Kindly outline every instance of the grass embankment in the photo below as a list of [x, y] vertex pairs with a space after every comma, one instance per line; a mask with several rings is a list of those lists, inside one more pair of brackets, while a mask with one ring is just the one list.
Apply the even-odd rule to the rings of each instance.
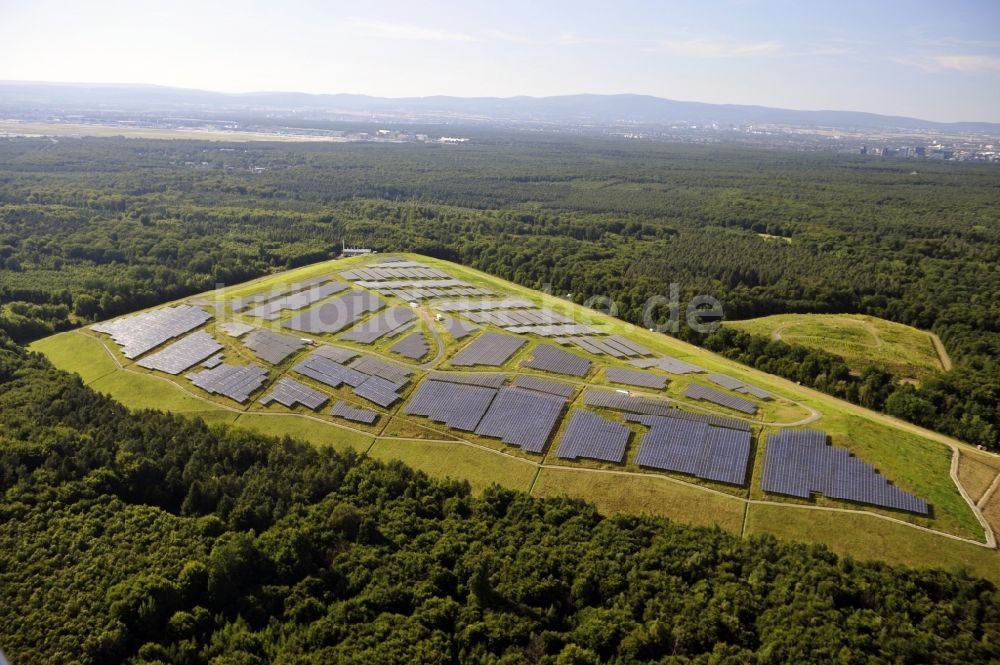
[[741, 321], [729, 321], [724, 325], [787, 343], [830, 352], [843, 357], [852, 371], [860, 373], [870, 366], [881, 368], [902, 379], [921, 381], [930, 374], [946, 370], [947, 358], [941, 358], [930, 333], [908, 326], [871, 316], [838, 314], [782, 314]]

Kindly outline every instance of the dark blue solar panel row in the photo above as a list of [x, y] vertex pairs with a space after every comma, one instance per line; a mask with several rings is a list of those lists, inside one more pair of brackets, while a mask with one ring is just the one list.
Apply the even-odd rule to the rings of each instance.
[[186, 304], [172, 307], [167, 307], [92, 325], [92, 330], [110, 335], [126, 358], [132, 359], [158, 346], [168, 340], [188, 332], [208, 321], [213, 316], [200, 308]]
[[486, 332], [474, 340], [456, 354], [451, 360], [451, 364], [457, 366], [485, 365], [490, 366], [501, 366], [523, 346], [527, 343], [527, 339], [498, 333]]
[[667, 382], [666, 378], [652, 373], [633, 370], [614, 368], [609, 368], [606, 372], [607, 379], [612, 382], [627, 385], [657, 389], [661, 389], [665, 387]]
[[462, 384], [484, 386], [494, 388], [499, 388], [503, 385], [506, 378], [505, 374], [495, 373], [479, 373], [457, 372], [433, 371], [429, 373], [427, 378], [433, 380]]
[[576, 389], [573, 385], [555, 381], [548, 380], [530, 376], [518, 375], [512, 383], [512, 386], [556, 395], [567, 398], [571, 397]]
[[415, 331], [390, 347], [390, 351], [396, 353], [413, 360], [417, 360], [425, 356], [429, 351], [429, 346], [423, 332]]
[[309, 288], [305, 290], [282, 296], [266, 302], [244, 312], [248, 316], [270, 320], [278, 319], [284, 310], [299, 310], [348, 288], [346, 284], [339, 282], [332, 282]]
[[756, 413], [757, 408], [756, 404], [751, 401], [696, 384], [689, 384], [684, 393], [685, 397], [712, 402], [712, 403], [746, 413], [751, 415]]
[[341, 417], [355, 422], [359, 422], [367, 424], [373, 424], [379, 415], [375, 412], [370, 410], [357, 408], [351, 406], [343, 401], [337, 401], [330, 411], [331, 415]]
[[359, 386], [367, 379], [369, 375], [354, 369], [345, 366], [337, 362], [324, 357], [315, 352], [294, 367], [294, 371], [308, 377], [335, 388], [345, 383], [353, 388]]
[[336, 347], [328, 345], [321, 345], [316, 348], [312, 355], [320, 356], [339, 363], [345, 363], [360, 354], [356, 351], [341, 347]]
[[745, 482], [750, 450], [750, 432], [712, 426], [707, 423], [662, 416], [633, 415], [627, 417], [630, 421], [642, 423], [651, 429], [643, 436], [635, 462], [642, 466], [675, 471], [710, 480], [741, 486]]
[[244, 338], [244, 344], [253, 351], [257, 358], [273, 364], [279, 364], [286, 358], [306, 345], [305, 341], [300, 338], [267, 330], [255, 330]]
[[518, 446], [527, 451], [541, 453], [563, 409], [565, 398], [553, 395], [514, 388], [496, 388], [428, 380], [423, 383], [403, 410], [405, 414], [425, 416], [454, 428], [477, 433], [483, 436], [499, 438], [508, 444]]
[[223, 347], [206, 331], [197, 331], [183, 338], [156, 352], [146, 356], [138, 361], [137, 365], [149, 369], [161, 371], [172, 375], [176, 375], [211, 356]]
[[645, 356], [652, 355], [652, 351], [646, 347], [632, 340], [616, 334], [608, 336], [606, 341], [617, 346], [618, 348], [631, 351], [631, 355], [636, 355]]
[[310, 333], [335, 333], [353, 324], [368, 313], [377, 311], [385, 307], [385, 301], [378, 296], [366, 291], [352, 290], [324, 304], [295, 316], [282, 324], [285, 327]]
[[340, 336], [340, 339], [365, 344], [370, 344], [382, 337], [388, 335], [414, 320], [416, 316], [410, 307], [392, 307], [382, 312]]
[[[349, 368], [314, 351], [307, 359], [294, 366], [294, 371], [335, 388], [343, 384], [348, 384], [356, 395], [384, 407], [388, 407], [400, 398], [399, 391], [406, 382], [400, 383], [371, 372], [364, 372], [357, 361]], [[386, 363], [375, 365], [385, 373], [389, 373], [386, 369], [396, 370]]]
[[628, 362], [636, 367], [645, 368], [655, 367], [669, 373], [682, 375], [692, 373], [702, 373], [707, 371], [704, 368], [675, 358], [667, 357], [651, 358], [633, 360]]
[[825, 432], [809, 429], [796, 431], [784, 430], [768, 436], [761, 486], [766, 491], [808, 499], [813, 492], [835, 499], [841, 499], [924, 514], [928, 513], [928, 502], [892, 485], [871, 466], [851, 456], [847, 449], [827, 446]]
[[353, 281], [363, 280], [372, 281], [397, 280], [401, 278], [449, 278], [448, 274], [439, 269], [424, 265], [385, 265], [374, 265], [341, 272], [341, 277]]
[[560, 440], [556, 456], [568, 459], [587, 458], [620, 463], [624, 460], [627, 445], [631, 432], [628, 427], [608, 420], [591, 411], [577, 410], [573, 414]]
[[287, 286], [276, 287], [264, 292], [255, 294], [249, 297], [235, 298], [233, 301], [233, 310], [238, 311], [251, 305], [277, 300], [290, 294], [317, 286], [331, 280], [330, 276], [321, 276]]
[[590, 371], [591, 361], [561, 349], [545, 344], [540, 344], [534, 349], [532, 359], [523, 361], [520, 366], [560, 374], [583, 377]]
[[378, 376], [369, 376], [363, 383], [353, 389], [354, 394], [383, 407], [388, 407], [400, 398], [398, 391], [400, 386], [388, 380]]
[[478, 330], [479, 326], [473, 323], [450, 317], [445, 317], [442, 322], [450, 335], [457, 340], [461, 339]]
[[261, 387], [267, 378], [267, 371], [254, 364], [243, 366], [237, 366], [226, 364], [221, 364], [214, 368], [192, 373], [186, 375], [195, 385], [212, 394], [220, 394], [240, 403], [245, 402], [251, 394]]
[[742, 381], [733, 377], [721, 374], [709, 374], [706, 378], [713, 382], [726, 388], [754, 396], [766, 400], [772, 399], [770, 393]]
[[506, 387], [499, 390], [497, 396], [475, 430], [478, 435], [503, 439], [505, 443], [519, 447], [529, 452], [541, 453], [565, 405], [565, 399], [557, 396]]
[[453, 428], [473, 432], [497, 394], [496, 389], [487, 387], [429, 380], [421, 384], [413, 396], [403, 409], [404, 414], [424, 416]]
[[397, 363], [385, 360], [365, 354], [350, 364], [350, 367], [366, 374], [383, 378], [402, 387], [410, 380], [413, 370]]
[[281, 377], [269, 393], [260, 399], [260, 403], [267, 405], [272, 401], [276, 401], [290, 408], [297, 404], [301, 404], [313, 410], [317, 409], [328, 400], [326, 395], [289, 377]]
[[701, 422], [715, 426], [746, 431], [750, 431], [749, 423], [733, 418], [708, 414], [693, 413], [669, 406], [666, 402], [652, 399], [631, 396], [623, 393], [600, 390], [588, 389], [584, 396], [584, 403], [589, 406], [599, 407], [639, 414], [652, 415], [661, 415]]

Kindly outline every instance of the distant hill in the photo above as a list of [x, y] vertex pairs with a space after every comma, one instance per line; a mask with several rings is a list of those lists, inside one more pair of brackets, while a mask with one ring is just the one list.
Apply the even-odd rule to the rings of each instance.
[[1000, 123], [971, 122], [939, 123], [914, 118], [835, 110], [806, 111], [754, 106], [678, 101], [643, 95], [628, 94], [606, 95], [587, 94], [543, 97], [483, 97], [469, 98], [445, 96], [389, 98], [347, 94], [312, 94], [289, 92], [262, 92], [235, 94], [147, 85], [78, 84], [29, 82], [0, 82], [0, 111], [59, 109], [64, 111], [141, 112], [182, 112], [204, 114], [261, 112], [276, 115], [361, 117], [374, 115], [383, 119], [494, 124], [602, 125], [668, 126], [677, 123], [740, 125], [758, 124], [865, 129], [942, 130], [966, 132], [1000, 133]]

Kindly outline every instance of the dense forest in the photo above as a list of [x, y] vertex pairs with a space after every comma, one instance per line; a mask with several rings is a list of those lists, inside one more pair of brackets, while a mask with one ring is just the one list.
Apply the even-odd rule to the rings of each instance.
[[274, 439], [155, 411], [131, 412], [0, 335], [0, 642], [13, 663], [397, 663], [805, 663], [934, 662], [962, 664], [1000, 660], [1000, 594], [993, 585], [958, 572], [909, 569], [839, 558], [825, 549], [759, 537], [743, 540], [714, 529], [689, 528], [651, 517], [600, 517], [589, 504], [565, 499], [541, 500], [495, 487], [474, 498], [465, 484], [433, 480], [407, 468], [290, 440]]
[[683, 301], [699, 292], [720, 298], [729, 319], [785, 312], [829, 312], [870, 314], [937, 332], [955, 361], [955, 369], [915, 386], [873, 369], [858, 377], [836, 356], [726, 330], [705, 336], [682, 327], [676, 334], [743, 362], [977, 444], [1000, 450], [1000, 171], [993, 165], [900, 161], [719, 146], [687, 146], [568, 137], [493, 133], [461, 146], [233, 144], [111, 139], [0, 139], [0, 326], [19, 342], [205, 289], [335, 255], [342, 241], [443, 257], [582, 302], [597, 294], [612, 297], [623, 319], [641, 324], [644, 302], [678, 283]]

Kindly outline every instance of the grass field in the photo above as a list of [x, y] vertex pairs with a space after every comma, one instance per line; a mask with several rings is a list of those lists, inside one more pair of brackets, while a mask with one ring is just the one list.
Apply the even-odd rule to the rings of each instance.
[[789, 507], [753, 505], [748, 513], [746, 534], [769, 533], [781, 538], [826, 544], [832, 551], [861, 560], [878, 560], [915, 566], [953, 568], [966, 567], [976, 574], [1000, 584], [1000, 555], [997, 551], [949, 539], [861, 514], [788, 508]]
[[250, 413], [241, 413], [235, 420], [235, 425], [269, 436], [287, 436], [308, 441], [320, 446], [330, 446], [341, 451], [351, 449], [361, 452], [367, 451], [374, 440], [373, 436], [296, 415], [270, 415]]
[[29, 346], [30, 350], [42, 353], [57, 367], [68, 368], [80, 375], [84, 382], [88, 384], [117, 370], [118, 366], [98, 340], [75, 330], [54, 335], [35, 342]]
[[716, 525], [735, 534], [740, 534], [746, 504], [739, 500], [654, 476], [620, 476], [592, 471], [542, 468], [532, 490], [532, 495], [583, 497], [594, 503], [602, 514], [612, 514], [623, 512], [664, 516], [680, 522], [702, 526]]
[[[183, 379], [167, 380], [146, 372], [121, 370], [98, 339], [82, 332], [63, 333], [35, 343], [31, 348], [46, 353], [56, 366], [80, 373], [89, 384], [134, 408], [155, 407], [200, 416], [212, 422], [228, 422], [270, 435], [289, 435], [323, 445], [367, 451], [378, 459], [399, 459], [432, 475], [466, 479], [476, 492], [493, 482], [542, 496], [568, 495], [593, 501], [602, 512], [647, 512], [698, 525], [715, 524], [735, 533], [771, 530], [782, 537], [827, 543], [835, 549], [861, 557], [922, 564], [982, 566], [993, 553], [987, 549], [868, 515], [796, 508], [796, 502], [768, 496], [769, 505], [746, 504], [743, 498], [765, 499], [758, 485], [764, 445], [758, 445], [752, 463], [755, 473], [749, 489], [733, 488], [733, 496], [712, 492], [680, 479], [669, 479], [660, 475], [612, 473], [552, 468], [558, 458], [532, 456], [492, 439], [461, 435], [474, 445], [417, 439], [457, 437], [458, 433], [419, 417], [401, 416], [398, 407], [391, 408], [388, 422], [362, 432], [303, 417], [269, 415], [285, 408], [227, 406], [224, 399], [198, 399]], [[654, 350], [753, 383], [773, 393], [777, 398], [755, 422], [766, 425], [806, 422], [831, 434], [833, 441], [875, 467], [897, 486], [928, 499], [934, 511], [928, 518], [818, 498], [810, 505], [869, 511], [964, 538], [983, 541], [983, 528], [949, 476], [952, 446], [969, 451], [964, 444], [741, 365], [668, 336], [653, 333], [582, 308], [570, 302], [498, 280], [468, 268], [421, 256], [420, 261], [446, 270], [454, 277], [507, 294], [521, 296], [605, 331], [625, 335]], [[364, 263], [367, 259], [359, 258], [313, 265], [197, 296], [203, 304], [215, 303]], [[961, 471], [973, 487], [981, 487], [986, 472], [968, 467]], [[664, 394], [678, 400], [687, 377], [673, 377]], [[702, 411], [710, 405], [688, 405]], [[235, 342], [228, 355], [242, 346]], [[516, 371], [512, 363], [504, 371]]]
[[810, 348], [824, 350], [842, 356], [852, 370], [860, 373], [869, 366], [875, 366], [886, 370], [901, 378], [919, 381], [931, 373], [942, 371], [942, 363], [930, 333], [875, 317], [859, 315], [783, 314], [741, 321], [728, 321], [725, 325], [759, 335]]
[[458, 443], [396, 439], [379, 439], [371, 449], [370, 455], [381, 460], [399, 460], [432, 476], [468, 480], [473, 491], [478, 493], [493, 483], [515, 490], [528, 491], [539, 469], [536, 465]]

